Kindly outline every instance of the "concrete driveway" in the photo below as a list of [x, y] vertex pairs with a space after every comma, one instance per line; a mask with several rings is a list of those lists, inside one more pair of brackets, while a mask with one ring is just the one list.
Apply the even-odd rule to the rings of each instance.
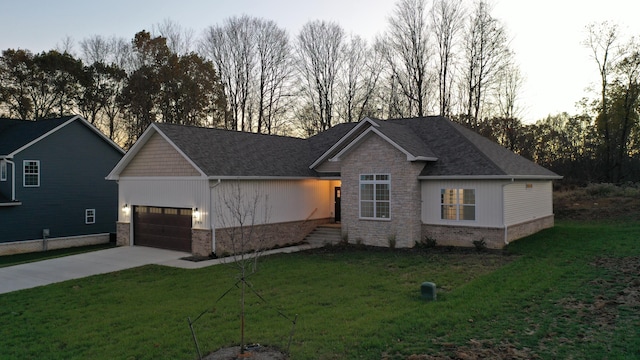
[[[0, 268], [0, 294], [31, 288], [74, 279], [123, 270], [150, 264], [154, 264], [187, 269], [195, 269], [236, 261], [233, 257], [220, 258], [196, 262], [181, 259], [192, 255], [188, 253], [139, 246], [123, 246], [110, 249], [68, 256], [13, 266]], [[322, 247], [324, 243], [314, 243], [312, 244], [303, 244], [265, 251], [261, 256], [266, 256], [281, 253], [290, 253]]]
[[179, 262], [190, 263], [187, 261], [178, 259], [191, 255], [187, 253], [146, 247], [125, 246], [115, 248], [57, 258], [13, 266], [0, 268], [0, 294], [79, 278], [137, 267], [149, 264], [156, 264], [171, 265]]

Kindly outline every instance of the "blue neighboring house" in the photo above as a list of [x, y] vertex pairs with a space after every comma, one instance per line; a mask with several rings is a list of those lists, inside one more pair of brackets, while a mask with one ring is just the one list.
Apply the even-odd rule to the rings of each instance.
[[[0, 118], [0, 254], [38, 250], [43, 245], [58, 243], [55, 247], [75, 246], [93, 242], [90, 238], [98, 236], [108, 239], [110, 233], [114, 233], [117, 216], [118, 189], [117, 184], [105, 178], [122, 157], [125, 151], [79, 115], [31, 121]], [[42, 245], [20, 246], [30, 240], [40, 241]], [[43, 238], [49, 239], [44, 243]]]

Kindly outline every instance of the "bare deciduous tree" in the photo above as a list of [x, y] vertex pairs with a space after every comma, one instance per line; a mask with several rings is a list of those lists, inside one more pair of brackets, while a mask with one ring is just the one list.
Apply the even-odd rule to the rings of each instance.
[[160, 36], [167, 39], [167, 45], [172, 52], [179, 55], [185, 55], [193, 51], [193, 44], [194, 32], [192, 29], [184, 28], [179, 24], [167, 18], [160, 23], [154, 25], [153, 30], [154, 36]]
[[343, 49], [344, 53], [344, 65], [342, 69], [339, 84], [339, 98], [337, 104], [339, 117], [344, 122], [353, 122], [358, 121], [365, 116], [371, 116], [375, 115], [374, 95], [377, 87], [381, 72], [381, 60], [378, 54], [368, 47], [366, 41], [357, 36], [352, 36]]
[[317, 127], [316, 132], [324, 131], [331, 127], [333, 123], [336, 89], [338, 77], [338, 72], [343, 60], [344, 31], [337, 23], [322, 21], [312, 21], [305, 24], [298, 35], [296, 47], [297, 53], [297, 66], [301, 76], [303, 100], [301, 106], [309, 108], [317, 119]]
[[431, 18], [437, 49], [437, 55], [436, 66], [438, 74], [438, 81], [439, 115], [444, 116], [449, 116], [451, 111], [452, 89], [454, 74], [457, 38], [461, 30], [463, 29], [464, 9], [461, 2], [449, 0], [436, 0], [431, 10]]
[[491, 16], [489, 5], [483, 0], [479, 0], [476, 5], [468, 20], [464, 41], [464, 70], [463, 76], [466, 93], [466, 106], [465, 110], [466, 122], [473, 127], [477, 127], [478, 123], [482, 116], [482, 106], [494, 81], [496, 80], [496, 76], [509, 61], [511, 54], [508, 47], [506, 31], [503, 25], [496, 19]]
[[405, 99], [408, 108], [401, 112], [403, 116], [423, 116], [427, 115], [431, 100], [429, 96], [432, 75], [429, 70], [432, 53], [430, 49], [428, 17], [425, 0], [401, 0], [397, 4], [392, 17], [389, 18], [389, 29], [385, 36], [378, 45], [388, 66], [393, 86], [391, 90], [400, 92]]

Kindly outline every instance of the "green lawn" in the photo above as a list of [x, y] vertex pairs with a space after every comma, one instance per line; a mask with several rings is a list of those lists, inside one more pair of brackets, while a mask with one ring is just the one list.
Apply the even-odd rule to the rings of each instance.
[[[357, 249], [288, 254], [263, 258], [258, 273], [249, 280], [268, 303], [249, 295], [246, 331], [248, 341], [286, 348], [292, 324], [278, 313], [298, 318], [290, 351], [293, 359], [405, 359], [414, 354], [435, 354], [455, 357], [459, 352], [506, 348], [525, 357], [588, 359], [600, 358], [619, 359], [640, 357], [640, 309], [638, 305], [640, 246], [640, 223], [607, 225], [559, 223], [556, 227], [511, 244], [506, 255], [495, 253], [376, 251]], [[236, 288], [216, 304], [217, 299], [235, 283], [235, 274], [231, 267], [217, 266], [199, 270], [186, 270], [155, 266], [145, 267], [0, 295], [0, 358], [8, 359], [197, 359], [187, 320], [209, 310], [194, 326], [201, 349], [206, 352], [239, 342], [239, 297]], [[424, 281], [434, 281], [439, 289], [437, 302], [425, 302], [419, 296], [419, 285]]]

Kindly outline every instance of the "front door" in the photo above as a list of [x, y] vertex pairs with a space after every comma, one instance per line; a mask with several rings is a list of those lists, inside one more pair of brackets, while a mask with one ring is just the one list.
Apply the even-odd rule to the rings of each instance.
[[339, 187], [335, 187], [334, 193], [335, 203], [335, 207], [334, 211], [335, 217], [335, 222], [340, 222], [341, 220], [341, 207], [340, 203], [341, 199], [341, 188]]

